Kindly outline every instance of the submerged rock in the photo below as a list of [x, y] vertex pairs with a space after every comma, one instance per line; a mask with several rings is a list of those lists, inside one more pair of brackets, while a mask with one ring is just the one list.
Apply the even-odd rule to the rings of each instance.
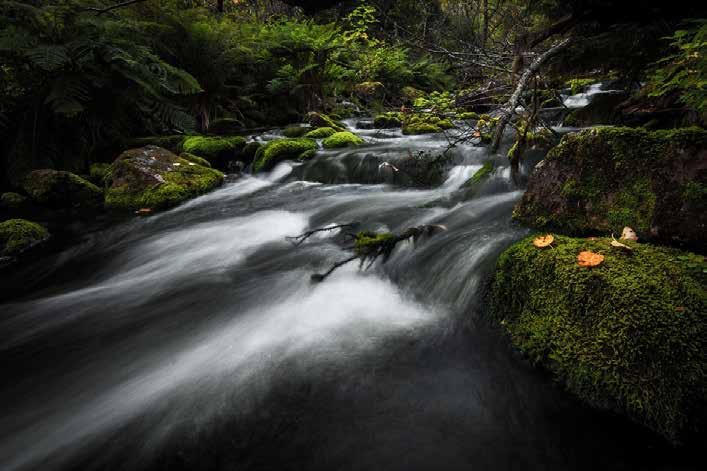
[[343, 132], [337, 132], [331, 135], [323, 140], [322, 144], [324, 148], [338, 148], [352, 146], [357, 146], [363, 144], [364, 140], [354, 134], [350, 132], [345, 131]]
[[217, 170], [199, 165], [177, 156], [165, 149], [154, 146], [148, 146], [129, 150], [122, 153], [113, 164], [111, 173], [107, 178], [107, 186], [105, 202], [106, 207], [117, 209], [129, 209], [150, 208], [154, 210], [168, 208], [213, 189], [223, 183], [224, 175]]
[[196, 136], [191, 136], [184, 140], [182, 147], [183, 151], [205, 159], [215, 168], [226, 169], [231, 162], [242, 159], [243, 155], [242, 151], [246, 144], [245, 138], [241, 136], [218, 137]]
[[49, 232], [39, 224], [22, 219], [11, 219], [0, 223], [0, 256], [5, 257], [15, 257], [48, 240], [50, 236]]
[[22, 187], [34, 202], [41, 206], [53, 209], [69, 209], [92, 210], [102, 208], [103, 196], [101, 189], [92, 183], [70, 172], [47, 169], [31, 171], [23, 180]]
[[255, 159], [253, 163], [253, 170], [256, 172], [270, 169], [277, 163], [287, 159], [308, 158], [312, 156], [311, 151], [316, 151], [317, 147], [316, 141], [306, 138], [297, 138], [295, 139], [279, 139], [268, 142], [258, 148], [255, 154]]
[[612, 232], [620, 234], [624, 226], [633, 227], [641, 237], [695, 245], [703, 244], [707, 230], [707, 131], [697, 128], [649, 132], [641, 129], [625, 128], [598, 128], [567, 135], [561, 141], [535, 169], [530, 177], [527, 190], [514, 213], [515, 218], [531, 226], [557, 229], [569, 234], [608, 233]]
[[[591, 240], [556, 236], [552, 247], [538, 248], [533, 245], [533, 236], [517, 243], [503, 253], [499, 259], [490, 297], [491, 312], [509, 334], [512, 342], [532, 363], [545, 367], [570, 391], [592, 406], [618, 411], [675, 442], [686, 440], [704, 430], [707, 392], [707, 365], [705, 361], [704, 339], [707, 335], [706, 265], [703, 257], [675, 249], [624, 241], [632, 250], [611, 247], [609, 237]], [[592, 268], [579, 266], [578, 255], [582, 250], [604, 255], [601, 264]]]

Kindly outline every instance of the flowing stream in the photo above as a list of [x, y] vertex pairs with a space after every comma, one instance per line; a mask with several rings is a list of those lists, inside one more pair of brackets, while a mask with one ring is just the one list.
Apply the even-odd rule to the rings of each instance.
[[[323, 152], [307, 172], [324, 167], [334, 185], [309, 182], [296, 164], [283, 163], [267, 175], [243, 176], [206, 195], [153, 217], [132, 220], [87, 236], [83, 242], [35, 263], [17, 275], [37, 285], [33, 293], [0, 305], [0, 361], [3, 373], [0, 391], [0, 470], [108, 469], [349, 470], [479, 469], [483, 470], [674, 469], [678, 459], [663, 448], [660, 441], [619, 417], [586, 408], [517, 356], [483, 311], [483, 292], [499, 252], [529, 232], [511, 223], [511, 210], [523, 191], [512, 184], [503, 154], [489, 156], [483, 147], [457, 146], [446, 181], [435, 189], [407, 189], [393, 185], [348, 183], [350, 170], [335, 164], [344, 158], [364, 161], [366, 155], [392, 156], [445, 148], [444, 136], [403, 137], [399, 132], [358, 130], [370, 143], [362, 149]], [[313, 285], [308, 278], [349, 255], [343, 232], [321, 233], [296, 248], [284, 238], [312, 228], [354, 221], [369, 229], [398, 231], [420, 224], [443, 224], [448, 230], [414, 244], [402, 243], [388, 262], [360, 272], [356, 263], [346, 265], [321, 284]], [[497, 164], [492, 177], [472, 199], [459, 198], [459, 187], [489, 159]], [[372, 180], [386, 168], [374, 165], [369, 171]]]

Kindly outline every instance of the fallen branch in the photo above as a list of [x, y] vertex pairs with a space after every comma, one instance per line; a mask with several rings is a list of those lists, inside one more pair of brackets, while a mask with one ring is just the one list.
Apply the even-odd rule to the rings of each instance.
[[542, 65], [542, 64], [569, 44], [571, 38], [567, 38], [558, 42], [536, 58], [520, 77], [517, 84], [514, 92], [506, 104], [501, 110], [501, 114], [492, 141], [491, 148], [491, 152], [497, 152], [505, 129], [513, 116], [521, 98], [522, 94], [531, 78], [535, 75]]
[[119, 3], [102, 8], [91, 7], [87, 7], [83, 8], [83, 11], [89, 11], [94, 12], [98, 15], [100, 15], [111, 11], [117, 9], [146, 1], [147, 0], [127, 0], [127, 1]]
[[296, 236], [289, 236], [285, 238], [296, 246], [300, 245], [310, 237], [315, 234], [321, 232], [325, 232], [340, 228], [353, 227], [357, 226], [360, 223], [354, 222], [345, 224], [329, 226], [308, 231], [300, 235]]

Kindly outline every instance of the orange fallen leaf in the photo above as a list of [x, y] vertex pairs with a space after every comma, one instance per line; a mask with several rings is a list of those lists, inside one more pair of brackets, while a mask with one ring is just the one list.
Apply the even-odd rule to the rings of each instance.
[[677, 307], [674, 309], [678, 312], [684, 312], [685, 310], [685, 308], [683, 307]]
[[554, 239], [553, 235], [549, 234], [546, 234], [548, 235], [538, 237], [533, 240], [533, 244], [535, 247], [542, 248], [549, 246], [553, 243]]
[[603, 255], [588, 251], [584, 251], [579, 253], [578, 257], [578, 262], [579, 266], [585, 266], [589, 267], [596, 266], [600, 264], [605, 260]]
[[141, 208], [136, 211], [136, 214], [141, 215], [146, 215], [151, 213], [153, 209], [149, 208]]

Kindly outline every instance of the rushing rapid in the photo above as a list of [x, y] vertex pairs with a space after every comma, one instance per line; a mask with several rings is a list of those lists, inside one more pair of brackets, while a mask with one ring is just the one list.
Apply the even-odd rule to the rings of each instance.
[[[38, 286], [34, 294], [0, 305], [0, 350], [3, 375], [0, 396], [0, 469], [9, 471], [31, 469], [240, 469], [633, 469], [660, 466], [654, 440], [623, 420], [581, 406], [517, 357], [483, 314], [483, 291], [499, 252], [528, 232], [510, 222], [511, 211], [523, 191], [512, 183], [505, 159], [473, 145], [456, 146], [445, 180], [436, 188], [415, 189], [392, 185], [383, 161], [412, 152], [444, 149], [447, 142], [442, 136], [403, 137], [400, 133], [357, 129], [370, 143], [362, 149], [324, 152], [309, 164], [283, 163], [266, 175], [239, 177], [220, 189], [155, 217], [133, 220], [87, 236], [86, 240], [21, 272]], [[285, 239], [310, 229], [354, 221], [371, 230], [398, 231], [421, 224], [442, 224], [447, 231], [422, 240], [400, 244], [389, 261], [362, 272], [356, 263], [346, 265], [321, 284], [311, 284], [310, 276], [351, 255], [344, 232], [324, 232], [295, 247]], [[496, 162], [494, 173], [474, 198], [465, 198], [460, 188], [487, 160]]]

